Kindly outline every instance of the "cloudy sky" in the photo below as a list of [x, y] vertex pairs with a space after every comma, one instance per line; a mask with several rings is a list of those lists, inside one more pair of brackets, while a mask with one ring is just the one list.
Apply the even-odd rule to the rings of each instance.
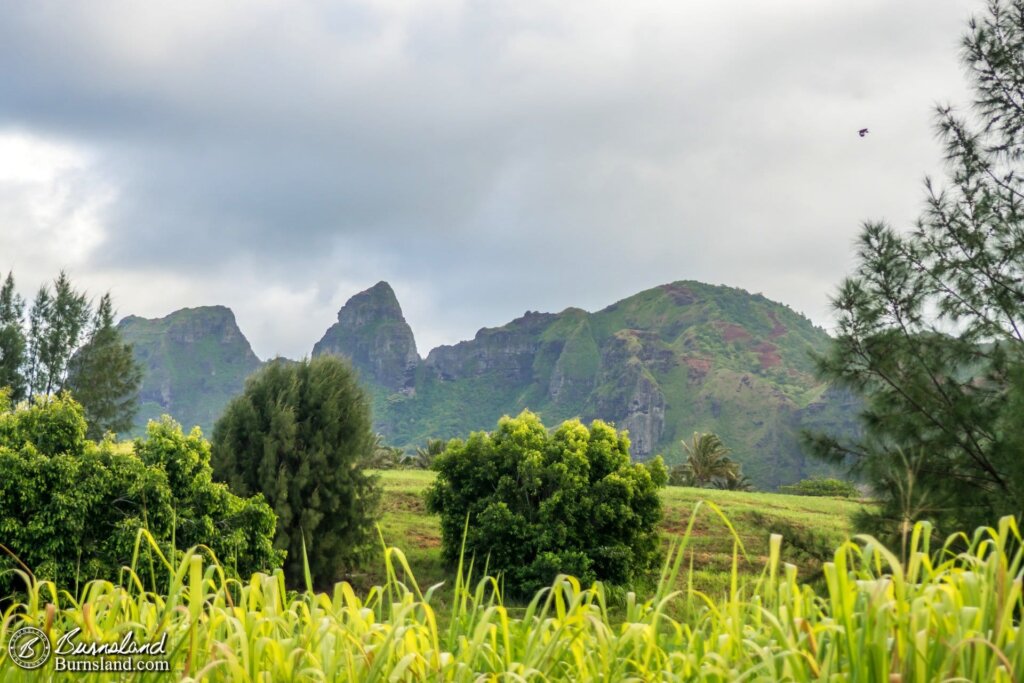
[[434, 0], [229, 2], [213, 1], [63, 3], [0, 1], [0, 270], [12, 269], [26, 296], [63, 267], [90, 292], [112, 291], [120, 313], [159, 317], [185, 305], [228, 304], [260, 357], [306, 355], [348, 297], [384, 278], [393, 284], [423, 353], [532, 310], [557, 311], [571, 305], [593, 310], [653, 285], [685, 278], [739, 286], [787, 304], [828, 326], [828, 297], [851, 264], [851, 245], [863, 220], [882, 219], [909, 226], [922, 204], [922, 177], [942, 169], [931, 125], [935, 103], [968, 101], [957, 45], [968, 16], [982, 7], [971, 0], [483, 1]]

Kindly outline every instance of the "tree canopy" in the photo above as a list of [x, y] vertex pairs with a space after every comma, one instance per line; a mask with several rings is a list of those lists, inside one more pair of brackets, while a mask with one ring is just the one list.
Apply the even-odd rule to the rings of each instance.
[[672, 469], [670, 479], [670, 484], [700, 487], [713, 486], [717, 488], [750, 488], [749, 482], [742, 474], [740, 464], [729, 458], [730, 450], [724, 446], [719, 436], [713, 433], [694, 433], [689, 443], [682, 441], [682, 445], [686, 455], [686, 460]]
[[138, 393], [142, 377], [142, 367], [135, 361], [130, 345], [124, 344], [114, 322], [113, 302], [109, 294], [102, 295], [94, 311], [87, 295], [75, 288], [63, 270], [50, 286], [40, 286], [25, 320], [25, 301], [17, 294], [13, 273], [8, 274], [0, 290], [0, 388], [9, 388], [9, 399], [15, 403], [27, 398], [52, 396], [62, 391], [71, 391], [85, 412], [89, 439], [99, 439], [106, 431], [123, 432], [131, 428], [138, 406]]
[[27, 395], [27, 383], [23, 373], [26, 362], [27, 342], [23, 328], [24, 320], [24, 301], [16, 291], [13, 273], [9, 272], [0, 290], [0, 389], [5, 387], [9, 390], [8, 399], [16, 403]]
[[375, 478], [363, 470], [377, 443], [373, 432], [368, 399], [349, 363], [330, 354], [296, 363], [282, 360], [272, 362], [247, 380], [244, 392], [230, 402], [213, 430], [213, 463], [216, 476], [242, 495], [262, 493], [279, 517], [275, 546], [287, 552], [285, 575], [294, 586], [304, 585], [304, 552], [313, 578], [320, 586], [337, 579], [345, 567], [350, 566], [374, 548], [373, 533], [380, 492]]
[[[95, 578], [117, 580], [122, 567], [132, 566], [140, 531], [145, 528], [172, 564], [185, 549], [201, 544], [211, 548], [224, 567], [243, 575], [275, 568], [283, 558], [272, 546], [275, 518], [269, 506], [258, 496], [241, 499], [221, 484], [212, 483], [209, 445], [197, 430], [187, 435], [170, 418], [150, 423], [146, 436], [128, 445], [107, 440], [97, 443], [86, 438], [87, 426], [82, 407], [66, 394], [11, 406], [6, 391], [0, 391], [0, 494], [0, 538], [5, 546], [40, 579], [56, 580], [73, 586]], [[133, 566], [151, 591], [164, 569], [146, 541], [139, 544], [142, 560]], [[0, 571], [0, 588], [22, 588], [11, 584], [13, 576]], [[12, 557], [0, 558], [0, 570], [12, 568]]]
[[441, 515], [443, 556], [451, 565], [459, 561], [465, 531], [465, 557], [487, 565], [492, 572], [501, 573], [510, 591], [528, 593], [548, 585], [558, 573], [572, 574], [585, 582], [599, 579], [626, 585], [654, 567], [659, 557], [659, 538], [655, 527], [663, 514], [657, 488], [666, 485], [667, 472], [659, 457], [647, 464], [630, 463], [628, 436], [597, 419], [588, 427], [575, 420], [565, 422], [550, 434], [535, 414], [525, 411], [516, 418], [502, 417], [493, 433], [475, 432], [466, 440], [452, 440], [434, 462], [437, 478], [427, 493], [428, 510]]
[[142, 378], [142, 368], [135, 360], [130, 345], [123, 343], [120, 335], [114, 325], [114, 314], [110, 294], [105, 294], [101, 298], [93, 318], [92, 327], [88, 340], [70, 359], [67, 378], [64, 387], [71, 392], [83, 406], [88, 426], [87, 437], [98, 440], [107, 432], [125, 432], [131, 429], [138, 407], [138, 393]]
[[926, 180], [926, 208], [914, 227], [904, 232], [880, 222], [866, 224], [858, 242], [856, 271], [841, 284], [833, 302], [839, 332], [831, 352], [818, 359], [822, 375], [864, 396], [863, 438], [851, 442], [816, 434], [808, 438], [818, 455], [853, 466], [885, 500], [882, 511], [861, 520], [870, 526], [905, 530], [916, 518], [930, 518], [948, 531], [994, 522], [1001, 515], [1024, 511], [1024, 454], [1020, 406], [1024, 389], [1024, 187], [1021, 176], [1024, 153], [1024, 0], [992, 0], [984, 15], [971, 21], [961, 47], [974, 94], [972, 110], [963, 114], [946, 105], [937, 108], [937, 131], [945, 149], [947, 176], [945, 184]]

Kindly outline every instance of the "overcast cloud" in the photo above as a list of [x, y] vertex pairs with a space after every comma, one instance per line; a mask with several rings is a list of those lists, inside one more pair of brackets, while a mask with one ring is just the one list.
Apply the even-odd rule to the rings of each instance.
[[393, 283], [422, 353], [532, 310], [558, 311], [572, 304], [593, 310], [648, 287], [681, 278], [757, 290], [828, 326], [828, 297], [851, 264], [851, 244], [865, 219], [909, 226], [922, 204], [921, 179], [940, 168], [931, 123], [936, 102], [967, 102], [957, 51], [967, 17], [982, 4], [965, 0], [735, 0], [731, 2], [638, 1], [386, 2], [4, 2], [0, 1], [0, 269], [12, 268], [26, 294], [63, 267], [92, 292], [112, 291], [121, 313], [159, 317], [185, 305], [228, 304], [260, 357], [308, 354], [347, 297], [383, 279]]

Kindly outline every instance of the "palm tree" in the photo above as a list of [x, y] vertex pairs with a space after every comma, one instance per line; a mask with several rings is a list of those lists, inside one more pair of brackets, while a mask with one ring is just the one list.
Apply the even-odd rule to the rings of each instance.
[[719, 437], [713, 433], [699, 433], [695, 432], [690, 443], [682, 442], [687, 455], [686, 462], [673, 468], [672, 477], [675, 481], [685, 482], [693, 486], [704, 487], [716, 480], [728, 481], [734, 479], [738, 480], [741, 476], [738, 465], [727, 456], [730, 452], [722, 443]]
[[381, 470], [398, 468], [403, 458], [403, 451], [399, 448], [386, 445], [383, 435], [379, 434], [374, 434], [374, 445], [370, 456], [364, 461], [363, 466], [367, 469], [376, 469]]
[[445, 451], [447, 445], [445, 441], [441, 439], [428, 438], [427, 442], [425, 447], [417, 447], [415, 453], [407, 459], [411, 468], [424, 470], [431, 469], [433, 463], [439, 455]]
[[746, 492], [753, 491], [755, 487], [750, 479], [742, 473], [739, 463], [734, 463], [736, 467], [734, 474], [728, 476], [724, 479], [715, 479], [712, 483], [714, 488], [725, 490], [742, 491]]

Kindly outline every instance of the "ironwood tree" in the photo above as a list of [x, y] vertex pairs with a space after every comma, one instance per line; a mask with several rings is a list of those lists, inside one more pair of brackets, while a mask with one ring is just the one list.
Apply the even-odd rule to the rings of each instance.
[[807, 436], [818, 455], [853, 466], [884, 500], [880, 512], [864, 514], [860, 522], [871, 530], [903, 535], [915, 519], [930, 518], [945, 532], [996, 522], [998, 516], [1024, 512], [1024, 397], [1024, 188], [1021, 165], [1024, 154], [1024, 0], [992, 0], [983, 15], [972, 20], [962, 42], [962, 56], [973, 90], [973, 107], [964, 113], [943, 105], [936, 111], [937, 133], [945, 148], [946, 177], [943, 183], [926, 180], [926, 207], [913, 228], [903, 232], [883, 223], [868, 223], [859, 238], [856, 271], [841, 284], [833, 302], [839, 333], [831, 352], [818, 359], [821, 375], [860, 394], [864, 400], [862, 438], [848, 442], [822, 435]]
[[284, 568], [287, 580], [295, 587], [304, 586], [306, 556], [313, 581], [325, 586], [373, 550], [374, 526], [380, 495], [377, 479], [363, 470], [377, 442], [371, 427], [369, 400], [349, 363], [330, 354], [299, 362], [275, 360], [247, 380], [243, 393], [231, 401], [214, 427], [212, 443], [214, 474], [240, 496], [262, 493], [278, 517], [275, 546], [287, 552]]
[[87, 437], [99, 440], [106, 432], [125, 432], [131, 429], [138, 407], [138, 394], [143, 374], [141, 366], [134, 358], [131, 346], [123, 342], [120, 334], [114, 325], [114, 313], [110, 294], [105, 294], [100, 300], [93, 318], [92, 327], [86, 342], [70, 359], [64, 388], [70, 391], [83, 407], [88, 426]]
[[75, 288], [68, 275], [62, 271], [51, 285], [40, 286], [25, 317], [25, 302], [16, 291], [13, 273], [8, 273], [0, 290], [0, 388], [6, 388], [13, 404], [38, 397], [45, 400], [63, 391], [70, 391], [84, 410], [88, 426], [88, 437], [97, 440], [107, 432], [125, 432], [131, 428], [138, 406], [138, 394], [143, 371], [135, 359], [130, 345], [124, 343], [114, 323], [113, 303], [110, 294], [103, 295], [94, 309], [86, 293]]

